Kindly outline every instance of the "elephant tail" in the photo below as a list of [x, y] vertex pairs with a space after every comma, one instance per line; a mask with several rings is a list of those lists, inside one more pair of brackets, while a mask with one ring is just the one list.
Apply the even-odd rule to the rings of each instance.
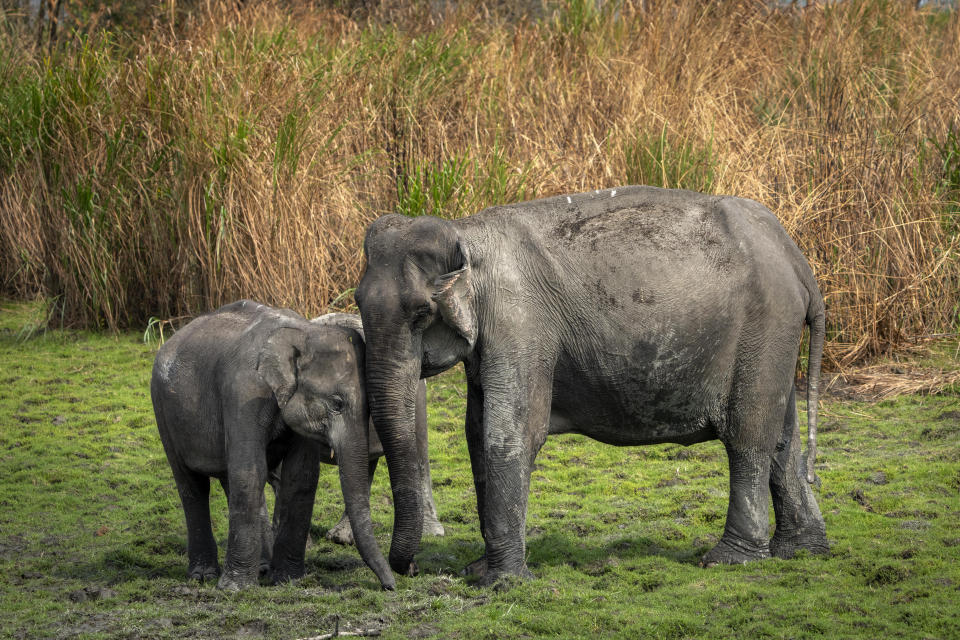
[[819, 387], [822, 357], [825, 334], [825, 316], [822, 298], [818, 295], [811, 301], [807, 314], [806, 321], [810, 328], [808, 359], [807, 410], [808, 437], [806, 463], [806, 474], [808, 483], [813, 484], [817, 481], [814, 466], [816, 454], [816, 445], [818, 410]]

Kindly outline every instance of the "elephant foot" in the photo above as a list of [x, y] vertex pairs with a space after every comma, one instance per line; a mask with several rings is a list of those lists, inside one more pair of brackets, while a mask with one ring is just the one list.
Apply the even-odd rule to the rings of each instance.
[[461, 575], [467, 577], [483, 578], [487, 572], [487, 565], [486, 554], [476, 560], [470, 563], [461, 571]]
[[188, 569], [188, 579], [195, 580], [201, 582], [217, 579], [220, 574], [220, 570], [216, 563], [212, 564], [205, 564], [200, 563], [196, 564], [191, 564]]
[[769, 545], [765, 543], [758, 545], [742, 539], [736, 539], [729, 535], [725, 534], [716, 546], [705, 554], [700, 561], [699, 566], [707, 568], [722, 564], [742, 564], [770, 557]]
[[326, 538], [335, 543], [343, 545], [354, 545], [355, 543], [349, 519], [345, 513], [335, 526], [326, 533]]
[[445, 535], [445, 531], [443, 526], [436, 517], [425, 516], [423, 524], [423, 535], [430, 536], [439, 536], [441, 537]]
[[270, 584], [277, 585], [299, 579], [305, 574], [305, 567], [301, 564], [300, 566], [271, 568], [267, 575], [267, 579]]
[[225, 571], [220, 577], [218, 581], [217, 588], [226, 591], [236, 592], [248, 587], [256, 585], [256, 581], [250, 579], [235, 572]]
[[460, 575], [478, 579], [476, 584], [481, 587], [491, 587], [498, 592], [508, 590], [521, 581], [527, 579], [535, 579], [534, 575], [525, 564], [516, 569], [500, 570], [492, 570], [488, 568], [486, 556], [484, 555], [466, 566]]
[[783, 533], [778, 528], [770, 543], [770, 552], [775, 557], [783, 559], [790, 559], [802, 548], [813, 554], [824, 554], [829, 552], [829, 543], [822, 528], [812, 528], [790, 533]]

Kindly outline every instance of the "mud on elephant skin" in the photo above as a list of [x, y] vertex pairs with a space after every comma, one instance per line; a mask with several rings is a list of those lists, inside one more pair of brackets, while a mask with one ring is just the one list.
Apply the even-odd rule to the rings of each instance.
[[[531, 468], [548, 433], [576, 432], [620, 447], [670, 442], [688, 445], [718, 438], [726, 447], [730, 471], [730, 493], [724, 536], [701, 560], [704, 565], [745, 562], [775, 554], [786, 558], [799, 549], [821, 552], [827, 549], [824, 523], [812, 491], [819, 373], [824, 335], [824, 302], [808, 262], [770, 211], [752, 200], [646, 187], [622, 187], [491, 208], [459, 221], [387, 215], [371, 224], [365, 239], [366, 268], [355, 294], [367, 339], [366, 374], [372, 416], [390, 466], [396, 516], [389, 564], [403, 572], [417, 552], [422, 519], [413, 407], [418, 380], [464, 362], [467, 379], [466, 433], [486, 554], [472, 565], [488, 584], [505, 575], [527, 575], [524, 537]], [[802, 457], [793, 379], [803, 331], [810, 326], [808, 389], [808, 453]], [[767, 504], [772, 493], [777, 529], [769, 540]]]
[[[305, 548], [322, 458], [336, 457], [343, 495], [359, 553], [387, 589], [395, 588], [395, 580], [373, 537], [369, 506], [369, 419], [364, 382], [364, 343], [358, 331], [340, 326], [312, 323], [292, 311], [275, 309], [244, 299], [197, 318], [175, 334], [158, 351], [152, 372], [151, 394], [160, 435], [184, 509], [188, 539], [189, 575], [197, 580], [218, 578], [220, 588], [236, 589], [257, 583], [261, 566], [266, 565], [273, 582], [303, 575]], [[221, 575], [210, 522], [209, 495], [211, 477], [219, 479], [228, 497], [229, 527], [224, 569]], [[272, 529], [267, 513], [263, 488], [270, 474], [282, 464]]]

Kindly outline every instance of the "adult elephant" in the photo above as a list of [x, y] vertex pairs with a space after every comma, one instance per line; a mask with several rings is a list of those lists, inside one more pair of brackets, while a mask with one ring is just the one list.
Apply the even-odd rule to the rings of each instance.
[[[395, 507], [394, 536], [388, 560], [395, 571], [412, 574], [422, 526], [414, 419], [417, 381], [464, 361], [468, 388], [466, 431], [486, 554], [470, 566], [488, 585], [504, 574], [527, 575], [524, 538], [530, 471], [548, 433], [576, 432], [616, 446], [722, 440], [729, 458], [730, 494], [725, 530], [718, 544], [702, 558], [702, 564], [739, 563], [774, 555], [788, 557], [801, 547], [817, 553], [828, 549], [823, 520], [804, 474], [812, 483], [818, 383], [824, 332], [824, 303], [807, 261], [769, 210], [754, 201], [647, 187], [624, 187], [491, 208], [458, 221], [388, 215], [372, 223], [365, 238], [366, 270], [355, 293], [367, 339], [366, 370], [372, 417], [387, 456]], [[804, 325], [810, 325], [807, 460], [801, 460], [793, 381]], [[775, 535], [768, 540], [768, 497], [772, 491], [776, 517]]]

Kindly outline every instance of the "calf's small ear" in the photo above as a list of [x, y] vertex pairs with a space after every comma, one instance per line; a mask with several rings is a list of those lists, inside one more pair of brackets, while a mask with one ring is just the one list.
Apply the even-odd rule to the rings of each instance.
[[297, 389], [297, 361], [305, 347], [305, 336], [301, 330], [289, 327], [284, 327], [276, 330], [269, 336], [259, 354], [257, 366], [257, 371], [260, 376], [272, 389], [280, 408], [284, 408]]
[[458, 239], [454, 253], [454, 264], [461, 265], [452, 271], [434, 279], [434, 290], [431, 296], [446, 323], [450, 326], [473, 348], [477, 337], [477, 320], [473, 302], [472, 271], [468, 253]]

